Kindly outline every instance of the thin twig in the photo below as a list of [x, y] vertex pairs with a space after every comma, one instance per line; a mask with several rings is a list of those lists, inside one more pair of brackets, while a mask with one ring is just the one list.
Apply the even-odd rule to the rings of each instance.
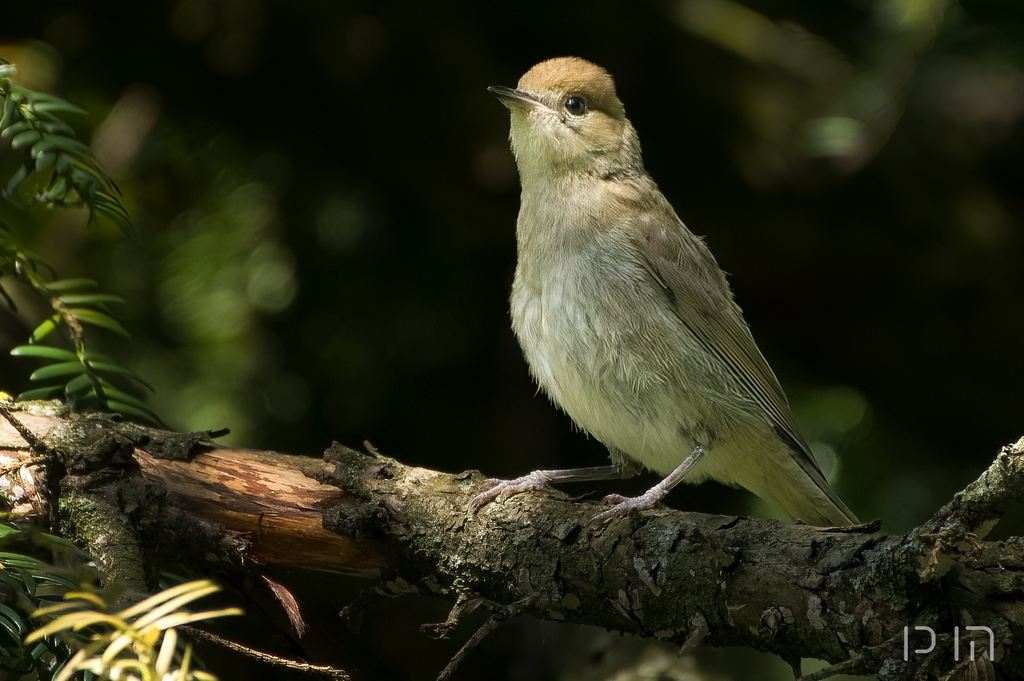
[[325, 665], [317, 665], [281, 657], [253, 649], [208, 632], [189, 626], [179, 627], [193, 637], [207, 641], [272, 666], [285, 668], [304, 673], [320, 675], [340, 681], [351, 681], [351, 676], [343, 670]]
[[33, 457], [23, 461], [19, 461], [6, 465], [0, 467], [0, 476], [4, 476], [14, 471], [27, 466], [42, 465], [47, 461], [42, 457]]
[[421, 632], [433, 638], [440, 639], [447, 639], [450, 634], [458, 625], [463, 617], [471, 613], [482, 604], [486, 604], [493, 610], [499, 606], [474, 594], [470, 595], [467, 591], [459, 590], [459, 594], [445, 622], [425, 624], [420, 627]]
[[17, 307], [15, 302], [7, 291], [3, 286], [0, 286], [0, 298], [1, 296], [13, 312], [17, 312]]
[[838, 663], [809, 674], [798, 677], [799, 681], [822, 681], [840, 674], [849, 674], [853, 675], [863, 673], [863, 659], [856, 657]]
[[711, 632], [707, 621], [703, 614], [699, 612], [691, 619], [690, 623], [693, 628], [678, 652], [679, 657], [680, 656], [698, 647], [706, 636]]
[[841, 674], [848, 675], [860, 675], [869, 674], [879, 669], [885, 660], [898, 660], [901, 640], [903, 636], [901, 632], [878, 645], [866, 647], [856, 652], [848, 659], [811, 673], [798, 677], [798, 681], [822, 681]]
[[10, 407], [7, 403], [0, 401], [0, 413], [12, 426], [26, 442], [29, 446], [30, 450], [38, 454], [42, 454], [46, 452], [46, 447], [37, 436], [15, 417]]
[[59, 297], [51, 297], [50, 302], [52, 307], [58, 314], [65, 323], [72, 341], [77, 344], [81, 343], [84, 339], [84, 331], [79, 320]]
[[500, 624], [504, 617], [499, 615], [493, 615], [473, 634], [453, 657], [448, 664], [440, 673], [437, 678], [437, 681], [447, 681], [465, 658], [484, 638]]

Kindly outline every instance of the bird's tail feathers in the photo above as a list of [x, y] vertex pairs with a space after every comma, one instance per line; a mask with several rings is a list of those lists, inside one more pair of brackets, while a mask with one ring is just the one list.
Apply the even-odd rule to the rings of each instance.
[[799, 519], [809, 524], [823, 526], [841, 526], [861, 524], [856, 516], [839, 497], [824, 476], [806, 445], [784, 438], [790, 446], [790, 457], [780, 466], [774, 466], [768, 477], [766, 488], [760, 495], [767, 501], [779, 507], [794, 519]]

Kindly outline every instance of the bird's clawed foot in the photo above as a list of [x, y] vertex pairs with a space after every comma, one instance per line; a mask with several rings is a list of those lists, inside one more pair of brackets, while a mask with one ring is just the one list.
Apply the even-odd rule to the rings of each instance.
[[538, 491], [560, 499], [567, 499], [569, 495], [551, 486], [552, 478], [547, 471], [539, 470], [518, 478], [510, 480], [489, 479], [484, 482], [485, 485], [491, 485], [489, 489], [477, 495], [469, 502], [467, 510], [470, 515], [474, 514], [482, 507], [493, 501], [502, 502], [511, 497], [529, 491]]
[[603, 504], [614, 504], [610, 509], [594, 516], [589, 523], [590, 527], [598, 527], [612, 520], [623, 517], [634, 511], [640, 511], [663, 507], [662, 501], [667, 493], [656, 487], [637, 497], [626, 497], [616, 494], [608, 495], [601, 500]]

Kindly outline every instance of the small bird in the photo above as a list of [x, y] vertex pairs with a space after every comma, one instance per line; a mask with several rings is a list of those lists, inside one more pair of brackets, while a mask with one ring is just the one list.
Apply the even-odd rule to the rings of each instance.
[[495, 86], [488, 89], [511, 111], [510, 140], [521, 178], [521, 206], [516, 228], [518, 259], [511, 296], [512, 325], [535, 380], [557, 406], [609, 449], [612, 466], [536, 471], [516, 480], [488, 482], [493, 486], [470, 501], [471, 510], [531, 489], [560, 494], [551, 483], [624, 477], [648, 468], [666, 477], [639, 498], [606, 497], [614, 506], [593, 519], [598, 523], [655, 506], [682, 480], [694, 483], [710, 479], [749, 490], [793, 517], [815, 525], [845, 525], [859, 522], [828, 484], [795, 424], [782, 387], [756, 345], [723, 273], [702, 238], [690, 233], [644, 168], [638, 137], [616, 93], [613, 79], [603, 68], [577, 57], [549, 59], [532, 67], [513, 88]]

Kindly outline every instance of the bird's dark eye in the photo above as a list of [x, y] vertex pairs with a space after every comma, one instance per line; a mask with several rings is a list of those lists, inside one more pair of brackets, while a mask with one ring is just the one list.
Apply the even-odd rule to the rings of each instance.
[[577, 115], [581, 115], [586, 112], [586, 106], [582, 98], [575, 95], [571, 95], [565, 100], [564, 107], [570, 114]]

